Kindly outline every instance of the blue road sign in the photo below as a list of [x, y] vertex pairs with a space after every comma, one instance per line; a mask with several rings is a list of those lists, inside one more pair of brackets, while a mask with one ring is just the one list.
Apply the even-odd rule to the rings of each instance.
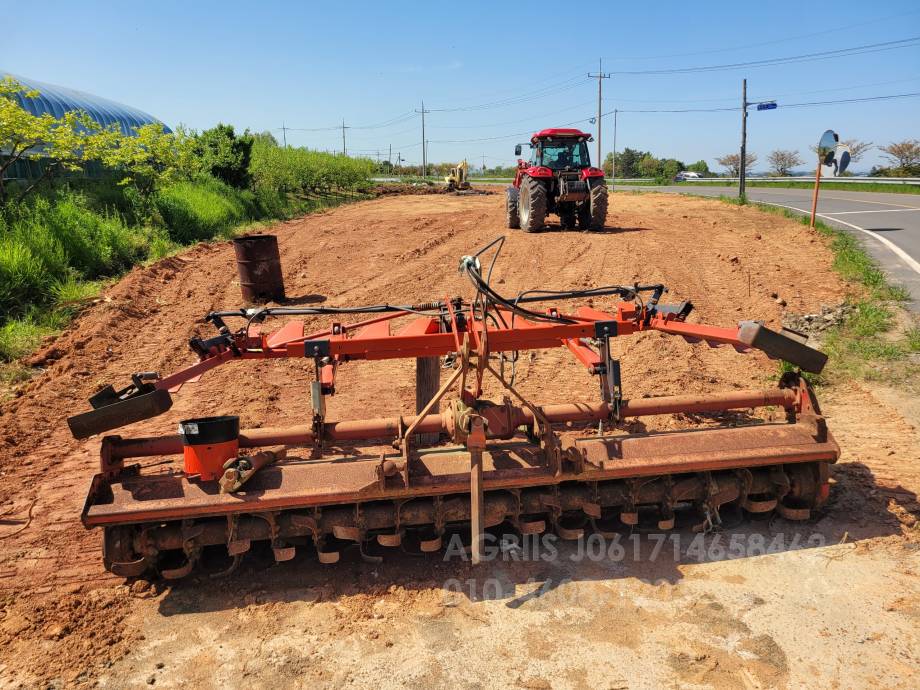
[[777, 109], [777, 104], [774, 100], [770, 102], [763, 102], [757, 104], [757, 111]]

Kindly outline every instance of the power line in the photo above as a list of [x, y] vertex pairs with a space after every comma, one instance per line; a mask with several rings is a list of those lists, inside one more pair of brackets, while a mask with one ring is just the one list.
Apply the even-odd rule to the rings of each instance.
[[431, 112], [465, 112], [510, 106], [527, 102], [573, 89], [590, 81], [586, 77], [582, 76], [574, 79], [569, 79], [554, 85], [543, 87], [535, 91], [490, 102], [475, 105], [449, 108], [431, 108]]
[[818, 101], [788, 104], [781, 106], [785, 108], [793, 108], [839, 104], [873, 101], [886, 100], [892, 100], [904, 98], [916, 97], [920, 96], [920, 92], [896, 94], [870, 97], [845, 99], [828, 101]]
[[545, 120], [549, 117], [560, 113], [583, 108], [593, 104], [595, 101], [587, 101], [581, 103], [540, 115], [536, 115], [521, 119], [508, 120], [501, 122], [495, 122], [487, 124], [473, 125], [438, 125], [435, 129], [476, 129], [509, 125], [513, 125], [536, 120]]
[[[775, 100], [783, 97], [854, 90], [865, 88], [889, 85], [899, 83], [911, 82], [920, 80], [920, 75], [908, 78], [882, 81], [839, 87], [771, 94], [768, 98], [762, 98], [758, 100]], [[616, 99], [604, 99], [610, 103], [644, 103], [655, 104], [684, 103], [707, 103], [730, 102], [736, 101], [736, 97], [707, 98], [691, 99], [633, 99], [617, 97]]]
[[[826, 105], [898, 99], [920, 96], [920, 92], [911, 92], [909, 93], [880, 95], [868, 97], [858, 98], [803, 102], [799, 103], [779, 104], [778, 108], [795, 108]], [[618, 113], [682, 113], [705, 112], [719, 112], [736, 111], [738, 107], [721, 107], [719, 108], [679, 109], [640, 109], [630, 110], [618, 109]], [[610, 115], [614, 111], [609, 111], [603, 115]]]
[[[920, 96], [920, 92], [909, 92], [911, 93], [890, 94], [859, 98], [780, 104], [779, 108], [817, 107], [827, 105], [900, 99]], [[702, 113], [725, 112], [738, 112], [738, 106], [734, 107], [704, 108], [674, 109], [638, 109], [628, 110], [620, 109], [612, 110], [602, 113], [603, 117], [615, 113]], [[525, 131], [484, 138], [453, 140], [439, 140], [432, 143], [441, 144], [474, 143], [507, 139], [523, 136], [529, 136], [531, 132]], [[560, 125], [567, 126], [589, 122], [591, 118], [585, 118]]]
[[[391, 137], [397, 137], [407, 133], [416, 131], [416, 127], [414, 126], [410, 128], [396, 132], [387, 133], [386, 136]], [[376, 133], [362, 135], [352, 136], [352, 139], [367, 140], [368, 138], [372, 138], [378, 141], [381, 135]]]
[[[356, 129], [379, 129], [397, 125], [411, 120], [416, 117], [416, 113], [408, 113], [396, 117], [381, 123], [371, 125], [349, 126], [349, 128]], [[324, 127], [287, 127], [287, 131], [314, 132], [339, 130], [341, 125]]]
[[416, 114], [413, 112], [408, 112], [378, 124], [353, 126], [354, 129], [375, 129], [384, 128], [407, 122], [416, 118]]
[[[679, 74], [728, 70], [748, 67], [752, 68], [812, 61], [911, 47], [920, 41], [919, 36], [899, 40], [807, 54], [760, 60], [707, 66], [630, 71], [616, 71], [609, 74], [618, 75], [644, 75]], [[570, 77], [562, 81], [547, 85], [534, 91], [481, 104], [451, 108], [429, 108], [428, 111], [447, 112], [466, 112], [515, 105], [564, 92], [583, 85], [589, 81], [584, 77]], [[419, 115], [419, 111], [401, 114], [379, 123], [350, 127], [354, 129], [381, 129], [410, 121]], [[684, 109], [650, 109], [620, 110], [620, 112], [716, 112], [735, 108], [719, 108], [701, 109], [688, 108]], [[281, 131], [286, 135], [286, 131], [311, 132], [322, 132], [339, 130], [341, 125], [322, 127], [283, 127], [272, 131]], [[618, 102], [676, 103], [681, 102], [717, 102], [734, 100], [733, 99], [704, 99], [681, 101], [667, 101], [632, 99], [618, 99]], [[493, 125], [442, 127], [446, 129], [486, 127], [511, 123], [507, 122]], [[854, 89], [860, 86], [810, 91], [816, 93]], [[867, 86], [893, 83], [910, 79], [862, 85]], [[483, 141], [507, 137], [479, 139]], [[398, 135], [410, 130], [394, 133]], [[775, 97], [793, 94], [780, 94]]]
[[[841, 99], [795, 103], [780, 103], [778, 108], [794, 108], [825, 105], [896, 99], [920, 96], [920, 92], [909, 92], [911, 93], [892, 94], [850, 99]], [[657, 109], [618, 109], [618, 113], [693, 113], [724, 112], [736, 111], [738, 107], [720, 107], [716, 108]], [[614, 111], [608, 111], [603, 115], [609, 115]], [[773, 99], [760, 99], [756, 102]]]
[[678, 68], [668, 68], [648, 70], [623, 70], [611, 72], [614, 75], [648, 75], [681, 74], [720, 71], [744, 68], [753, 68], [830, 59], [898, 49], [910, 47], [920, 40], [920, 36], [898, 40], [806, 54], [759, 60], [715, 65]]
[[650, 60], [687, 57], [745, 50], [812, 37], [831, 34], [846, 30], [880, 23], [895, 19], [920, 13], [920, 11], [911, 11], [888, 16], [864, 22], [846, 25], [815, 32], [755, 43], [749, 43], [739, 46], [699, 51], [652, 56], [622, 56], [608, 59], [616, 61], [637, 60]]
[[[920, 35], [898, 40], [806, 54], [759, 60], [706, 66], [649, 70], [617, 71], [610, 73], [618, 75], [683, 74], [800, 63], [912, 47], [920, 40]], [[570, 77], [561, 81], [543, 86], [538, 89], [514, 96], [474, 105], [451, 108], [429, 108], [401, 114], [387, 120], [373, 124], [347, 127], [351, 129], [381, 129], [403, 123], [421, 115], [423, 133], [425, 128], [424, 115], [428, 112], [465, 112], [516, 105], [573, 89], [588, 83], [587, 77]], [[783, 108], [794, 108], [912, 97], [917, 94], [908, 93], [871, 97], [783, 104]], [[715, 107], [711, 108], [682, 108], [616, 109], [625, 113], [680, 113], [733, 111], [734, 107]], [[457, 143], [493, 141], [527, 135], [528, 131], [504, 135], [456, 140], [440, 140], [435, 143]], [[287, 130], [305, 132], [327, 132], [342, 129], [344, 151], [345, 124], [327, 127], [294, 128], [283, 125], [281, 130], [285, 137]], [[423, 134], [423, 162], [424, 169], [427, 156], [427, 140]], [[603, 112], [599, 107], [598, 122], [614, 111]], [[489, 127], [493, 125], [454, 127], [447, 126], [443, 128]], [[682, 102], [678, 101], [625, 101], [630, 102]], [[591, 75], [599, 80], [609, 75]], [[568, 124], [586, 123], [586, 118]], [[836, 90], [845, 90], [862, 87], [853, 86]], [[402, 148], [413, 148], [410, 143]], [[723, 99], [710, 99], [715, 102]]]

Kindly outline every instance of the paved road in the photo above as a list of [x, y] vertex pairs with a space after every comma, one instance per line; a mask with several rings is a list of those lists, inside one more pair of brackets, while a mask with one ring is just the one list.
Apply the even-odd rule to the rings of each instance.
[[[823, 220], [852, 233], [889, 274], [894, 281], [904, 285], [912, 295], [911, 309], [920, 313], [920, 195], [831, 190], [825, 190], [819, 196], [818, 215]], [[812, 191], [807, 189], [789, 189], [748, 187], [748, 197], [752, 200], [788, 208], [804, 214], [810, 214]], [[737, 187], [725, 187], [680, 185], [647, 187], [619, 186], [620, 190], [638, 189], [709, 196], [733, 196], [737, 194]]]

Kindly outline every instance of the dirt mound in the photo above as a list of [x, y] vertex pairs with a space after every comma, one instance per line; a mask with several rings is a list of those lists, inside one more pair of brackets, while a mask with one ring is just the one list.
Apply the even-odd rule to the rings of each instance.
[[445, 194], [449, 193], [445, 186], [425, 183], [410, 184], [402, 183], [395, 183], [391, 184], [382, 184], [374, 186], [370, 191], [378, 197], [391, 196], [422, 195], [441, 194]]
[[393, 196], [436, 195], [475, 196], [486, 196], [496, 194], [493, 190], [475, 187], [467, 190], [452, 190], [441, 184], [430, 184], [424, 183], [404, 184], [381, 184], [374, 187], [369, 191], [379, 197]]

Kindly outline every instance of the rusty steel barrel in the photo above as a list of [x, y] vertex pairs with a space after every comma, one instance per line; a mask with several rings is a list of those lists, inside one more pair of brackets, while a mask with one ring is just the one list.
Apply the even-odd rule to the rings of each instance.
[[250, 235], [233, 239], [242, 296], [246, 302], [284, 301], [285, 295], [279, 251], [276, 235]]

